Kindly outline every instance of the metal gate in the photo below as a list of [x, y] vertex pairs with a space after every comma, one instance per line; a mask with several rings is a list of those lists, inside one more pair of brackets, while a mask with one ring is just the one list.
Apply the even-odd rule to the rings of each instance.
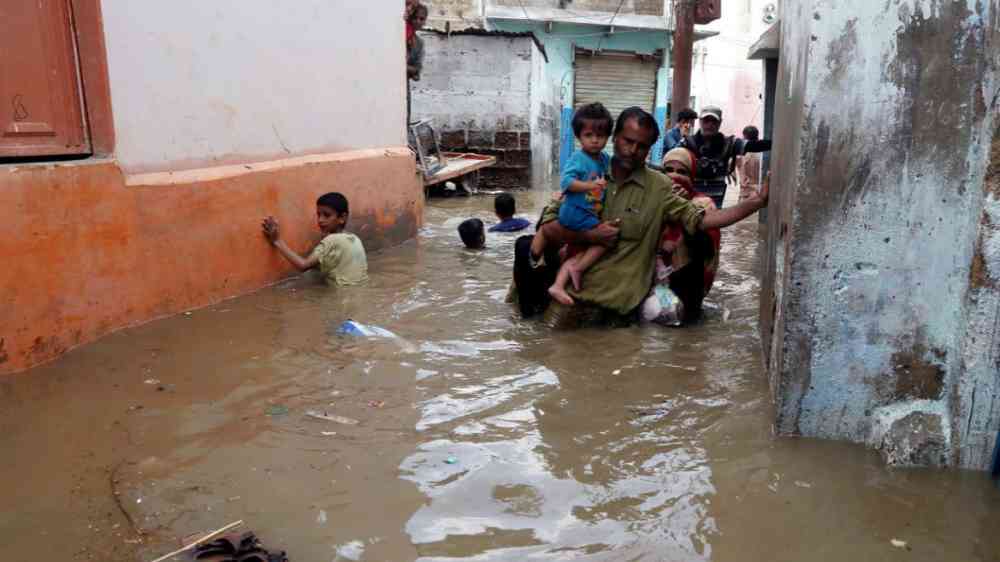
[[[651, 113], [654, 111], [657, 82], [657, 72], [660, 65], [660, 58], [652, 56], [641, 56], [631, 53], [602, 53], [598, 54], [582, 49], [576, 49], [575, 74], [574, 106], [578, 108], [583, 105], [595, 102], [602, 103], [616, 120], [622, 110], [635, 105]], [[610, 141], [605, 151], [611, 152]], [[579, 148], [579, 143], [575, 141], [575, 147]]]

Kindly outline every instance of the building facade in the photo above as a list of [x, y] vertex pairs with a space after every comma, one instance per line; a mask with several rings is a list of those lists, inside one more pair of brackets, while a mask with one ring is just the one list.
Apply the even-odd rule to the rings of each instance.
[[405, 78], [402, 10], [396, 3], [306, 0], [279, 8], [263, 0], [204, 2], [184, 0], [167, 4], [87, 0], [11, 1], [0, 7], [5, 74], [0, 93], [13, 109], [0, 114], [0, 211], [3, 215], [0, 256], [7, 265], [0, 274], [0, 374], [25, 369], [116, 329], [251, 291], [288, 275], [289, 268], [260, 235], [261, 217], [276, 215], [291, 245], [304, 248], [318, 235], [314, 225], [314, 198], [327, 191], [343, 191], [353, 208], [348, 229], [359, 234], [371, 250], [414, 237], [422, 217], [422, 187], [405, 140]]

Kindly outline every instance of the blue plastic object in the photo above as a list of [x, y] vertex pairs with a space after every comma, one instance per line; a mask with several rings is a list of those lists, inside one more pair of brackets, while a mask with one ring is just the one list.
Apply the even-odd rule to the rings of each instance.
[[382, 328], [375, 326], [366, 325], [352, 320], [347, 320], [341, 324], [337, 331], [340, 334], [363, 337], [396, 338], [396, 334]]

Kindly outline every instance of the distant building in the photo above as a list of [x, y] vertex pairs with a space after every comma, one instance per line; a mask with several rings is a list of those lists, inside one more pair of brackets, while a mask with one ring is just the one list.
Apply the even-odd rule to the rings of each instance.
[[707, 105], [714, 105], [722, 108], [724, 112], [722, 131], [739, 136], [746, 125], [754, 125], [761, 129], [763, 122], [763, 83], [760, 62], [746, 60], [747, 50], [776, 18], [778, 0], [722, 0], [722, 18], [698, 29], [715, 32], [715, 36], [706, 38], [695, 45], [692, 70], [691, 105], [696, 111]]

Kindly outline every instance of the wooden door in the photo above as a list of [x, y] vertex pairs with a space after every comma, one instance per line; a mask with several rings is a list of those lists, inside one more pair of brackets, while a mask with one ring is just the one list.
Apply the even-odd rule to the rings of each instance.
[[0, 158], [58, 155], [90, 154], [84, 115], [69, 0], [0, 0]]

